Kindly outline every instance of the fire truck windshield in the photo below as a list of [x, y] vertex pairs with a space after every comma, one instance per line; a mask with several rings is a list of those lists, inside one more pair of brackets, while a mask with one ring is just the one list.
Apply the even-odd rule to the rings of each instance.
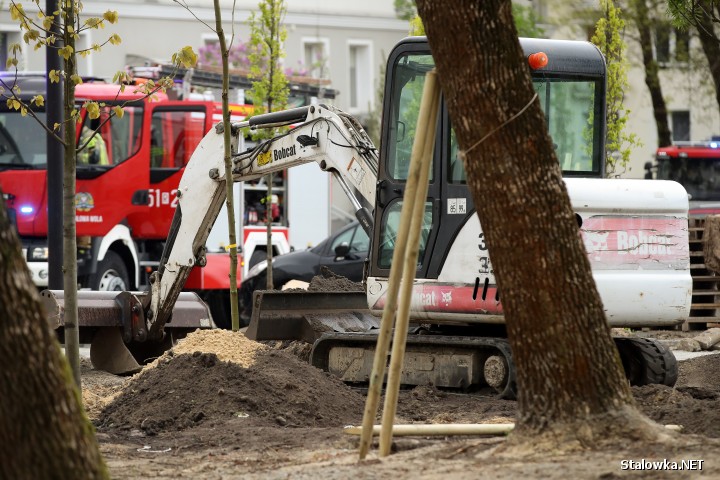
[[[98, 122], [87, 122], [90, 129], [101, 128], [91, 139], [80, 134], [78, 148], [85, 146], [78, 153], [78, 170], [107, 170], [125, 161], [138, 153], [142, 128], [143, 108], [142, 104], [124, 105], [124, 113], [122, 117], [110, 116], [111, 105], [103, 107], [101, 111], [102, 128]], [[47, 163], [46, 130], [34, 119], [28, 115], [22, 116], [20, 112], [3, 110], [0, 114], [0, 166], [4, 169], [46, 169]], [[46, 122], [46, 112], [39, 111], [34, 113], [41, 122]], [[88, 130], [83, 124], [78, 126], [81, 132]]]
[[658, 155], [657, 174], [658, 179], [674, 180], [683, 185], [693, 201], [720, 201], [720, 158], [698, 157], [682, 158], [663, 156]]
[[[38, 122], [29, 116], [22, 116], [20, 112], [6, 112], [0, 112], [0, 165], [5, 168], [44, 168], [46, 164], [46, 142], [37, 140], [45, 138], [45, 130]], [[37, 112], [36, 116], [45, 123], [45, 112]]]

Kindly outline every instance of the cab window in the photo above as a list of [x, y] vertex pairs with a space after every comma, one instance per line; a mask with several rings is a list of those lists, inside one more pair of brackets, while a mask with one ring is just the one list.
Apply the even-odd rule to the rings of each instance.
[[195, 149], [204, 136], [205, 112], [201, 111], [167, 110], [156, 109], [152, 114], [151, 127], [151, 168], [162, 168], [179, 169], [186, 165]]
[[[533, 78], [533, 84], [543, 110], [556, 153], [564, 174], [588, 175], [595, 176], [599, 171], [601, 162], [602, 148], [599, 141], [603, 132], [602, 125], [602, 115], [598, 114], [600, 97], [595, 93], [599, 90], [595, 79], [571, 79]], [[448, 182], [458, 184], [466, 183], [466, 173], [459, 152], [459, 148], [454, 130], [451, 133], [450, 151], [448, 157]]]
[[142, 106], [127, 106], [123, 108], [124, 113], [122, 117], [111, 114], [111, 106], [101, 107], [99, 118], [91, 119], [86, 114], [79, 128], [78, 145], [79, 150], [77, 155], [78, 165], [115, 166], [134, 156], [140, 148], [140, 137], [142, 125]]
[[[391, 268], [392, 259], [401, 218], [401, 213], [403, 202], [402, 200], [398, 200], [386, 209], [381, 228], [381, 232], [380, 243], [378, 251], [378, 267], [386, 269]], [[425, 251], [432, 226], [432, 204], [426, 201], [420, 240], [418, 259], [418, 268], [422, 267]]]
[[[393, 94], [391, 114], [393, 118], [390, 124], [390, 147], [388, 151], [387, 173], [389, 177], [396, 180], [405, 181], [408, 177], [411, 153], [413, 145], [425, 80], [426, 73], [434, 68], [434, 62], [431, 55], [408, 54], [399, 58], [395, 65]], [[433, 180], [431, 171], [430, 182]]]

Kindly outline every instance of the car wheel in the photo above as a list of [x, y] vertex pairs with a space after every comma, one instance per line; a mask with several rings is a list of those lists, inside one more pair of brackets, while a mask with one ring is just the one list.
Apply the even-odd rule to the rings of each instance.
[[128, 291], [130, 283], [127, 268], [119, 255], [112, 251], [107, 251], [102, 261], [98, 263], [97, 271], [91, 278], [90, 286], [93, 290], [106, 291]]

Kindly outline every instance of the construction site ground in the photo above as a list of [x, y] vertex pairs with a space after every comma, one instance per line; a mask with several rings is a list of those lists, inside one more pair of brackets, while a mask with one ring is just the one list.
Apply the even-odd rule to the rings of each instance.
[[[309, 479], [390, 478], [552, 478], [679, 478], [720, 478], [720, 462], [717, 458], [720, 436], [720, 354], [701, 355], [681, 362], [679, 379], [675, 387], [656, 386], [632, 387], [639, 408], [656, 422], [683, 426], [676, 446], [624, 442], [608, 450], [567, 454], [512, 457], [496, 454], [506, 437], [395, 437], [393, 455], [379, 459], [375, 446], [366, 460], [358, 461], [358, 437], [342, 432], [345, 425], [361, 425], [366, 396], [365, 390], [347, 385], [305, 362], [309, 347], [301, 343], [262, 344], [248, 340], [239, 332], [215, 330], [195, 332], [133, 377], [120, 377], [94, 370], [88, 360], [83, 361], [83, 397], [87, 412], [97, 429], [97, 438], [113, 479], [160, 479], [305, 478]], [[487, 392], [466, 393], [436, 390], [430, 386], [401, 390], [396, 423], [513, 423], [517, 408], [516, 401], [496, 399]], [[623, 470], [621, 461], [664, 461], [703, 460], [702, 471]], [[676, 346], [678, 340], [700, 332], [638, 332], [644, 336], [656, 336]]]

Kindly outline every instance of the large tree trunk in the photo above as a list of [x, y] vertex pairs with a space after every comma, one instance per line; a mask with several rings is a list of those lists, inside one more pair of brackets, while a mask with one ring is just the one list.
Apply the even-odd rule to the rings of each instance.
[[[533, 99], [534, 91], [512, 18], [510, 0], [458, 0], [451, 5], [439, 0], [418, 0], [417, 5], [428, 35], [443, 92], [465, 161], [469, 184], [486, 239], [502, 298], [513, 357], [517, 365], [518, 415], [514, 438], [518, 441], [534, 438], [533, 448], [537, 447], [540, 434], [547, 435], [549, 449], [564, 445], [592, 445], [614, 428], [612, 421], [622, 419], [618, 426], [656, 438], [658, 428], [637, 412], [603, 309], [554, 150], [539, 103]], [[514, 120], [508, 120], [528, 106], [527, 110]], [[488, 135], [480, 146], [476, 143]]]
[[711, 75], [714, 84], [718, 106], [720, 109], [720, 38], [715, 34], [713, 17], [715, 2], [708, 0], [700, 0], [697, 5], [702, 9], [702, 13], [698, 15], [696, 27], [703, 51], [706, 57]]
[[641, 48], [645, 73], [645, 82], [648, 88], [651, 98], [658, 137], [658, 147], [671, 145], [672, 141], [671, 133], [668, 122], [668, 114], [662, 91], [658, 73], [658, 65], [653, 56], [652, 48], [651, 21], [646, 0], [634, 0], [631, 4], [632, 10], [631, 18], [637, 28], [639, 35], [639, 44]]
[[0, 203], [0, 319], [0, 440], [0, 478], [13, 479], [71, 478], [76, 479], [109, 478], [98, 449], [93, 428], [83, 412], [79, 392], [74, 386], [73, 379], [68, 363], [63, 357], [57, 340], [42, 312], [38, 294], [20, 254], [21, 246], [9, 223], [4, 206]]

